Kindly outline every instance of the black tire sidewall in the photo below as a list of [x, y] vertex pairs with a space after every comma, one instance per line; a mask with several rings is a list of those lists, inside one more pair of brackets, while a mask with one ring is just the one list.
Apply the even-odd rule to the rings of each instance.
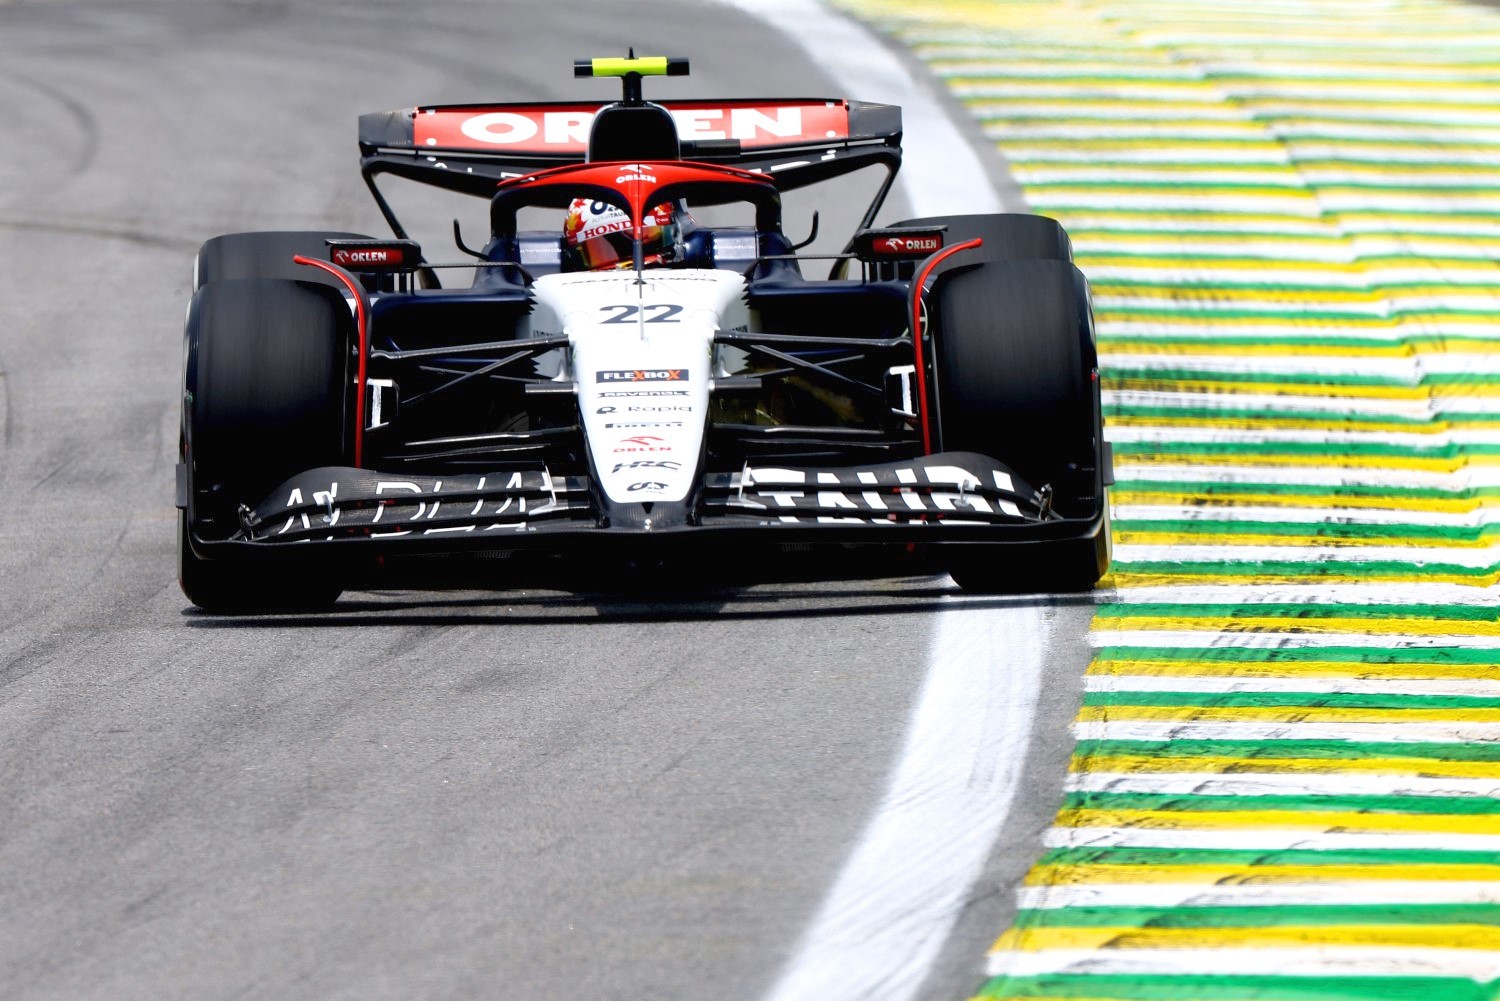
[[954, 270], [942, 278], [929, 298], [933, 316], [938, 435], [942, 451], [973, 451], [998, 459], [1036, 486], [1057, 480], [1069, 464], [1093, 465], [1097, 458], [1098, 415], [1091, 319], [1075, 268], [1061, 261], [994, 262]]
[[283, 480], [308, 468], [341, 464], [347, 460], [346, 401], [354, 325], [346, 303], [336, 290], [316, 283], [269, 279], [245, 279], [212, 283], [195, 293], [189, 316], [184, 428], [189, 477], [195, 507], [211, 494], [219, 516], [243, 503], [253, 505]]

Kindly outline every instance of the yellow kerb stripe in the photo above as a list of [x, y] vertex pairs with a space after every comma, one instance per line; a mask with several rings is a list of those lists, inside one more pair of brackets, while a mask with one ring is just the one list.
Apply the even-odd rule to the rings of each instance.
[[[1309, 544], [1309, 538], [1285, 535], [1230, 533], [1213, 531], [1213, 522], [1205, 522], [1203, 530], [1191, 532], [1148, 532], [1116, 529], [1115, 543], [1143, 545], [1202, 545], [1279, 546], [1295, 549]], [[1385, 546], [1397, 546], [1430, 549], [1484, 549], [1494, 545], [1500, 530], [1486, 532], [1476, 539], [1464, 539], [1452, 537], [1414, 537], [1395, 536], [1339, 538], [1335, 537], [1321, 537], [1316, 540], [1317, 545], [1330, 548], [1351, 548]]]
[[1500, 352], [1500, 341], [1453, 340], [1417, 347], [1407, 343], [1376, 347], [1360, 345], [1264, 345], [1214, 344], [1208, 341], [1164, 345], [1137, 339], [1114, 339], [1100, 343], [1100, 353], [1107, 355], [1285, 357], [1392, 358], [1413, 358], [1426, 355], [1463, 354], [1488, 354]]
[[1256, 493], [1240, 493], [1206, 497], [1196, 492], [1145, 491], [1121, 487], [1112, 491], [1111, 497], [1115, 504], [1180, 506], [1190, 504], [1214, 507], [1261, 506], [1308, 507], [1324, 507], [1332, 511], [1342, 509], [1406, 510], [1445, 513], [1466, 513], [1489, 507], [1500, 507], [1500, 497], [1477, 498], [1473, 497], [1412, 497], [1367, 495], [1341, 496], [1326, 494]]
[[[1331, 706], [1181, 706], [1095, 705], [1081, 707], [1077, 718], [1079, 722], [1142, 721], [1220, 723], [1252, 722], [1359, 723], [1421, 723], [1444, 722], [1483, 723], [1500, 722], [1500, 708], [1374, 708]], [[1500, 834], [1500, 816], [1487, 821], [1496, 832]]]
[[[1344, 286], [1312, 286], [1280, 287], [1273, 282], [1246, 288], [1176, 286], [1164, 284], [1141, 285], [1118, 279], [1101, 279], [1094, 284], [1098, 295], [1146, 297], [1155, 299], [1200, 301], [1245, 300], [1257, 302], [1309, 301], [1379, 302], [1402, 296], [1451, 296], [1500, 297], [1500, 286], [1493, 284], [1424, 282], [1402, 283], [1394, 287], [1355, 288]], [[1200, 258], [1201, 267], [1212, 270], [1215, 262], [1226, 258]], [[1093, 266], [1087, 260], [1090, 255], [1083, 253], [1077, 255], [1082, 267]], [[1272, 262], [1264, 266], [1280, 269], [1280, 264]], [[1479, 267], [1477, 261], [1469, 267]]]
[[[1149, 417], [1128, 415], [1105, 417], [1106, 427], [1131, 428], [1189, 428], [1245, 431], [1268, 430], [1349, 431], [1375, 433], [1387, 432], [1439, 436], [1459, 430], [1500, 430], [1500, 418], [1493, 422], [1468, 420], [1439, 420], [1421, 423], [1406, 423], [1355, 416], [1331, 415], [1325, 418], [1292, 418], [1270, 417], [1252, 418], [1237, 416], [1207, 417]], [[1298, 499], [1299, 505], [1314, 503], [1309, 499]], [[1500, 504], [1500, 498], [1494, 498], [1495, 503]], [[1380, 502], [1384, 498], [1372, 498]]]
[[1091, 664], [1087, 673], [1094, 675], [1121, 676], [1182, 676], [1275, 678], [1283, 677], [1334, 678], [1378, 678], [1383, 680], [1436, 679], [1488, 679], [1496, 676], [1498, 668], [1494, 664], [1444, 663], [1374, 664], [1331, 661], [1291, 661], [1133, 660], [1100, 657]]
[[[1378, 262], [1353, 262], [1313, 261], [1289, 258], [1272, 260], [1264, 257], [1216, 257], [1194, 259], [1190, 264], [1194, 271], [1232, 270], [1262, 273], [1268, 270], [1283, 271], [1299, 271], [1322, 274], [1333, 273], [1366, 276], [1373, 270], [1385, 270], [1403, 267], [1412, 267], [1438, 270], [1439, 263], [1431, 258], [1417, 257], [1383, 258]], [[1080, 265], [1088, 267], [1153, 267], [1169, 269], [1180, 274], [1186, 265], [1182, 257], [1167, 256], [1153, 257], [1085, 253], [1079, 255]], [[1486, 267], [1486, 262], [1462, 259], [1442, 259], [1448, 266], [1467, 267], [1477, 270]], [[1260, 294], [1275, 293], [1274, 289], [1268, 288]]]
[[1500, 927], [1463, 924], [1435, 925], [1389, 925], [1334, 925], [1207, 928], [1047, 927], [1008, 930], [994, 943], [993, 950], [1036, 951], [1046, 949], [1177, 949], [1321, 947], [1325, 946], [1402, 947], [1489, 950], [1500, 948]]
[[1418, 758], [1312, 758], [1180, 757], [1128, 755], [1075, 755], [1070, 766], [1074, 772], [1097, 772], [1158, 774], [1175, 773], [1190, 774], [1209, 773], [1242, 775], [1260, 773], [1289, 774], [1369, 773], [1454, 778], [1500, 779], [1500, 762], [1470, 761], [1446, 761]]
[[1500, 881], [1500, 865], [1462, 864], [1419, 864], [1405, 865], [1325, 865], [1314, 866], [1242, 865], [1120, 865], [1096, 864], [1066, 865], [1037, 865], [1024, 877], [1026, 886], [1107, 884], [1112, 885], [1163, 884], [1200, 884], [1209, 886], [1258, 885], [1325, 885], [1356, 881], [1419, 881], [1474, 882]]
[[1054, 824], [1059, 827], [1088, 828], [1096, 827], [1178, 831], [1235, 829], [1306, 829], [1338, 832], [1342, 834], [1404, 832], [1494, 835], [1498, 821], [1495, 815], [1414, 814], [1296, 810], [1248, 810], [1240, 811], [1081, 809], [1063, 809]]
[[1155, 376], [1133, 373], [1128, 376], [1104, 376], [1108, 388], [1130, 390], [1167, 388], [1176, 393], [1218, 394], [1229, 396], [1236, 394], [1302, 396], [1336, 399], [1344, 398], [1365, 399], [1419, 400], [1500, 395], [1500, 382], [1455, 383], [1429, 387], [1385, 385], [1339, 385], [1284, 382], [1238, 382], [1227, 376], [1224, 380], [1180, 379], [1167, 375]]
[[1225, 584], [1244, 584], [1248, 582], [1260, 584], [1318, 584], [1423, 583], [1430, 584], [1439, 583], [1488, 588], [1500, 583], [1500, 572], [1472, 575], [1452, 573], [1368, 570], [1355, 574], [1328, 571], [1325, 567], [1310, 565], [1306, 573], [1294, 574], [1271, 573], [1255, 574], [1132, 573], [1127, 564], [1116, 564], [1115, 569], [1100, 580], [1098, 587], [1102, 589], [1117, 587], [1157, 587], [1187, 585], [1206, 586]]
[[1091, 628], [1098, 630], [1209, 631], [1232, 633], [1275, 633], [1298, 634], [1319, 633], [1411, 635], [1500, 635], [1500, 621], [1415, 618], [1314, 617], [1298, 618], [1287, 616], [1158, 616], [1125, 614], [1096, 618]]
[[1449, 473], [1475, 466], [1500, 465], [1500, 455], [1470, 455], [1451, 458], [1398, 456], [1315, 455], [1238, 453], [1163, 454], [1151, 453], [1136, 453], [1121, 457], [1116, 466], [1182, 465], [1191, 466], [1318, 467], [1390, 469]]

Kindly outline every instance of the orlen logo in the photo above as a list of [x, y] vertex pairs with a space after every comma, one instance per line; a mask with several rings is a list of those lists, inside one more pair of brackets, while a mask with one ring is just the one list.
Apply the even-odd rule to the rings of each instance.
[[404, 263], [404, 255], [400, 248], [371, 248], [357, 249], [335, 248], [331, 256], [333, 263], [343, 266], [354, 266], [365, 265], [388, 266], [400, 265]]
[[661, 370], [604, 370], [596, 372], [596, 382], [606, 383], [613, 382], [657, 382], [686, 381], [689, 376], [689, 370], [683, 369]]
[[[413, 139], [416, 146], [458, 149], [505, 147], [511, 152], [583, 152], [598, 105], [553, 106], [548, 108], [520, 105], [483, 107], [418, 109], [413, 120]], [[842, 102], [686, 102], [668, 105], [680, 139], [691, 141], [735, 139], [748, 148], [848, 138], [849, 130], [848, 107]]]
[[874, 253], [898, 256], [913, 254], [927, 254], [942, 249], [943, 241], [939, 234], [908, 237], [879, 237], [872, 241], [871, 248]]
[[652, 172], [654, 168], [644, 164], [627, 164], [620, 169], [624, 172], [615, 178], [615, 183], [621, 183], [632, 181], [651, 183], [657, 183], [657, 178]]
[[671, 448], [662, 437], [648, 435], [638, 435], [621, 440], [613, 450], [616, 453], [650, 453], [671, 452]]

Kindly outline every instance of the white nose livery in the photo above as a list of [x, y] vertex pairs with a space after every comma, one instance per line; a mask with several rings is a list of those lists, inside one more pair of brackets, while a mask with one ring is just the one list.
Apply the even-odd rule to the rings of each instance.
[[571, 368], [594, 468], [604, 494], [615, 503], [681, 501], [687, 497], [700, 471], [711, 379], [715, 376], [714, 332], [747, 324], [744, 278], [736, 272], [705, 270], [649, 270], [543, 276], [535, 281], [536, 307], [532, 317], [532, 329], [561, 329], [571, 341]]

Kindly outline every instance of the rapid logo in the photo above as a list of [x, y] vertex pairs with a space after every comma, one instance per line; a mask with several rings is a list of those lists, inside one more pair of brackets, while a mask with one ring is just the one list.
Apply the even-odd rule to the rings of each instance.
[[689, 369], [655, 369], [653, 370], [603, 370], [596, 372], [596, 382], [603, 383], [630, 382], [662, 382], [687, 381], [689, 377]]

